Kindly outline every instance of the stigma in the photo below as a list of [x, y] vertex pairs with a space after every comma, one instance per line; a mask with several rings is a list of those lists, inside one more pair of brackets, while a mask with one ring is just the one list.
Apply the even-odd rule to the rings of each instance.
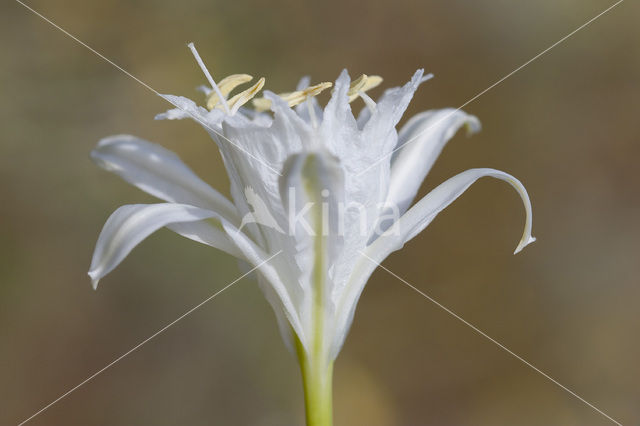
[[265, 82], [265, 77], [260, 78], [254, 85], [228, 99], [228, 97], [233, 90], [239, 86], [249, 82], [254, 79], [251, 75], [245, 74], [234, 74], [224, 78], [217, 84], [209, 72], [197, 51], [193, 43], [189, 43], [188, 46], [192, 52], [196, 60], [213, 89], [207, 94], [206, 101], [206, 105], [208, 110], [219, 109], [223, 110], [228, 114], [232, 115], [236, 113], [238, 109], [255, 97], [264, 86]]

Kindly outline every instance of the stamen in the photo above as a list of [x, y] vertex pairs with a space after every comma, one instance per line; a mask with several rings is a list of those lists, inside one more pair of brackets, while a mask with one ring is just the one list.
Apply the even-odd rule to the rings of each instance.
[[310, 86], [303, 90], [299, 91], [295, 91], [290, 93], [282, 94], [279, 96], [286, 101], [290, 107], [296, 106], [304, 101], [309, 98], [314, 97], [332, 86], [332, 82], [324, 82], [313, 86]]
[[265, 78], [261, 77], [256, 84], [232, 97], [228, 102], [228, 103], [231, 108], [231, 114], [235, 114], [239, 108], [253, 98], [263, 87], [265, 83]]
[[357, 96], [361, 97], [365, 104], [368, 108], [372, 114], [376, 111], [377, 105], [375, 101], [369, 96], [365, 93], [363, 92], [359, 92]]
[[252, 101], [255, 110], [259, 112], [269, 111], [271, 105], [271, 101], [263, 97], [259, 98], [254, 98]]
[[[250, 75], [246, 74], [233, 74], [221, 80], [218, 84], [220, 91], [226, 100], [229, 94], [238, 86], [248, 82], [254, 78]], [[207, 108], [210, 110], [214, 109], [220, 102], [220, 99], [216, 92], [211, 92], [207, 98]]]
[[[307, 99], [314, 97], [332, 86], [332, 82], [324, 82], [313, 86], [310, 86], [303, 90], [286, 93], [282, 93], [278, 95], [285, 101], [286, 101], [289, 107], [295, 106], [303, 102]], [[269, 109], [272, 102], [264, 98], [253, 99], [254, 108], [258, 111], [265, 111]]]
[[350, 85], [348, 92], [349, 100], [350, 103], [358, 97], [358, 93], [364, 86], [368, 77], [367, 76], [366, 74], [362, 74], [361, 76], [351, 82]]
[[383, 78], [379, 76], [375, 75], [373, 76], [369, 76], [366, 83], [364, 87], [361, 91], [365, 92], [376, 87], [382, 83], [383, 82]]
[[213, 78], [209, 72], [197, 51], [193, 43], [191, 41], [188, 45], [198, 64], [205, 75], [207, 79], [216, 93], [220, 99], [225, 111], [228, 113], [230, 112], [224, 96], [222, 94], [219, 88], [216, 84]]
[[382, 83], [383, 79], [379, 76], [367, 76], [366, 74], [362, 74], [359, 78], [351, 82], [349, 90], [348, 89], [349, 102], [353, 101], [357, 98], [363, 93], [367, 91], [376, 87]]

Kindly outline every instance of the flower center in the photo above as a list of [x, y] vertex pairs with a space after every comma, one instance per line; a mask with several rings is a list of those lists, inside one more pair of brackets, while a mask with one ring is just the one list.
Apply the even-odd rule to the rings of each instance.
[[[212, 90], [205, 88], [206, 98], [206, 106], [208, 110], [221, 109], [231, 115], [235, 114], [241, 106], [253, 99], [253, 105], [256, 111], [261, 112], [269, 110], [271, 106], [271, 101], [263, 97], [259, 98], [254, 98], [264, 86], [265, 78], [261, 77], [254, 85], [228, 99], [231, 92], [239, 86], [251, 81], [253, 77], [247, 74], [233, 74], [226, 77], [217, 84], [203, 62], [193, 43], [189, 43], [188, 46], [211, 86]], [[375, 111], [376, 103], [365, 92], [376, 87], [382, 83], [382, 77], [376, 75], [370, 76], [363, 74], [351, 83], [347, 93], [350, 103], [360, 97], [371, 111]], [[332, 86], [332, 82], [324, 82], [296, 91], [278, 94], [291, 108], [311, 99]], [[308, 101], [310, 118], [317, 128], [317, 122], [312, 105]]]

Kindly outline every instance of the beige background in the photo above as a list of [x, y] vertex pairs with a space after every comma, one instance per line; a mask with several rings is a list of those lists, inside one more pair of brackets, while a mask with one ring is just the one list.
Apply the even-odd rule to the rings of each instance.
[[[445, 150], [421, 192], [469, 167], [495, 167], [512, 173], [525, 183], [533, 201], [536, 243], [517, 256], [510, 255], [521, 234], [523, 211], [517, 195], [508, 186], [489, 180], [478, 183], [401, 252], [392, 256], [385, 265], [626, 425], [640, 422], [639, 255], [640, 54], [639, 3], [629, 0], [465, 108], [479, 117], [485, 129], [470, 140], [459, 134]], [[226, 194], [229, 186], [214, 146], [198, 126], [190, 122], [153, 122], [153, 116], [169, 105], [13, 1], [0, 5], [1, 88], [0, 201], [0, 425], [19, 422], [241, 274], [232, 258], [162, 231], [143, 244], [93, 292], [86, 274], [95, 240], [105, 219], [118, 205], [153, 200], [91, 164], [87, 154], [102, 136], [128, 132], [173, 148], [202, 176]], [[198, 96], [193, 88], [205, 81], [184, 44], [193, 40], [216, 76], [244, 72], [265, 76], [270, 90], [290, 91], [302, 75], [311, 74], [315, 81], [335, 79], [341, 69], [385, 76], [385, 85], [400, 85], [420, 66], [437, 75], [415, 97], [409, 112], [461, 104], [613, 3], [597, 0], [367, 1], [128, 1], [32, 0], [29, 4], [161, 92]], [[336, 425], [607, 425], [606, 419], [380, 270], [364, 292], [351, 333], [336, 366]], [[33, 425], [293, 425], [301, 423], [303, 406], [297, 366], [280, 341], [272, 314], [253, 281], [244, 280], [32, 421]]]

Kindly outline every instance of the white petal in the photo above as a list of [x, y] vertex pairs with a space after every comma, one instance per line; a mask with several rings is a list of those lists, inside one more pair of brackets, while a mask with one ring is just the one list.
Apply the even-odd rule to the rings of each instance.
[[221, 250], [239, 259], [245, 259], [242, 253], [233, 242], [233, 239], [229, 237], [226, 230], [224, 230], [219, 220], [214, 217], [208, 220], [189, 222], [180, 222], [167, 225], [168, 228], [182, 236], [192, 240]]
[[[411, 208], [383, 235], [381, 239], [395, 240], [400, 243], [398, 248], [411, 239], [425, 228], [435, 217], [441, 211], [456, 199], [480, 177], [491, 177], [502, 180], [510, 184], [519, 194], [525, 207], [526, 217], [523, 235], [514, 253], [518, 253], [527, 245], [533, 242], [535, 238], [531, 236], [532, 220], [531, 204], [526, 190], [519, 180], [509, 174], [493, 169], [482, 168], [468, 170], [453, 177], [441, 184], [424, 197]], [[377, 241], [372, 244], [371, 249], [379, 243]]]
[[[94, 288], [98, 286], [98, 281], [117, 266], [131, 251], [137, 245], [154, 232], [163, 227], [174, 224], [199, 221], [216, 216], [215, 212], [184, 204], [164, 203], [160, 204], [143, 204], [122, 206], [113, 213], [106, 222], [99, 236], [93, 256], [89, 274], [92, 279]], [[213, 233], [202, 237], [202, 242], [214, 237]]]
[[354, 149], [354, 144], [357, 140], [357, 134], [358, 128], [349, 103], [348, 91], [350, 86], [350, 78], [346, 68], [340, 74], [334, 85], [331, 98], [324, 109], [320, 129], [324, 142], [330, 151], [342, 158], [341, 152], [345, 150]]
[[311, 77], [309, 76], [303, 76], [299, 81], [296, 87], [296, 91], [301, 91], [310, 86], [311, 81]]
[[166, 201], [177, 203], [183, 203], [215, 211], [233, 223], [239, 223], [238, 217], [235, 206], [221, 194], [203, 181], [184, 164], [176, 154], [156, 144], [128, 135], [116, 135], [101, 140], [91, 154], [92, 159], [101, 167], [117, 174], [128, 182], [148, 193]]
[[[164, 203], [147, 205], [129, 205], [120, 207], [109, 217], [100, 234], [94, 253], [89, 273], [93, 286], [97, 288], [99, 280], [116, 267], [138, 244], [155, 231], [165, 226], [188, 238], [223, 250], [248, 262], [253, 266], [260, 266], [258, 271], [268, 282], [281, 303], [273, 308], [286, 317], [292, 327], [299, 336], [304, 336], [304, 331], [301, 326], [297, 313], [285, 286], [275, 267], [269, 263], [278, 259], [266, 262], [270, 257], [235, 227], [214, 212], [185, 204]], [[213, 217], [220, 221], [220, 227], [214, 227], [205, 221]]]
[[[254, 267], [260, 265], [258, 271], [270, 285], [270, 291], [277, 296], [278, 304], [274, 306], [278, 313], [285, 316], [297, 334], [304, 339], [304, 332], [302, 328], [289, 292], [283, 280], [274, 264], [283, 260], [276, 256], [268, 262], [270, 256], [261, 249], [242, 232], [215, 212], [184, 204], [164, 203], [160, 204], [146, 204], [122, 206], [111, 215], [103, 227], [97, 242], [89, 272], [94, 288], [98, 285], [99, 280], [115, 268], [137, 245], [154, 232], [165, 226], [183, 236], [222, 250], [247, 262]], [[218, 220], [217, 224], [211, 223]]]
[[[288, 133], [292, 136], [305, 139], [311, 131], [311, 128], [308, 122], [304, 121], [287, 102], [278, 95], [270, 91], [266, 90], [264, 94], [265, 99], [271, 101], [271, 109], [274, 113], [274, 125], [278, 126], [276, 122], [281, 121], [283, 124], [282, 130], [280, 131], [283, 135]], [[304, 140], [300, 144], [296, 143], [295, 146], [304, 145]], [[276, 131], [274, 128], [272, 131]]]
[[[344, 177], [343, 172], [336, 159], [324, 151], [295, 154], [285, 164], [280, 182], [280, 192], [289, 220], [288, 228], [290, 235], [285, 235], [289, 246], [293, 244], [288, 253], [295, 261], [292, 272], [302, 290], [302, 299], [298, 301], [298, 311], [308, 339], [312, 339], [317, 326], [313, 321], [312, 309], [322, 306], [324, 319], [331, 318], [334, 308], [332, 270], [343, 243], [340, 227], [339, 206], [344, 200]], [[330, 336], [331, 329], [325, 326], [323, 340]], [[304, 341], [301, 335], [302, 344], [308, 349], [311, 341]]]
[[254, 110], [250, 108], [241, 107], [238, 111], [239, 115], [241, 115], [245, 117], [253, 124], [264, 127], [269, 127], [273, 121], [271, 114], [264, 112], [259, 112]]
[[[372, 115], [372, 111], [369, 107], [365, 106], [360, 112], [357, 119], [358, 127], [361, 129], [363, 129], [370, 119]], [[401, 87], [394, 87], [392, 88], [386, 89], [382, 95], [377, 101], [378, 104], [386, 102], [388, 98], [394, 96], [398, 91], [402, 89]], [[429, 73], [429, 74], [422, 76], [419, 83], [423, 83], [433, 78], [433, 74]]]
[[[380, 207], [385, 203], [388, 193], [390, 174], [391, 152], [397, 144], [397, 135], [395, 127], [409, 103], [414, 93], [423, 81], [423, 70], [417, 70], [411, 80], [403, 86], [388, 90], [382, 98], [372, 115], [354, 140], [339, 144], [335, 149], [338, 157], [342, 160], [347, 171], [347, 198], [349, 202], [356, 201], [366, 208], [367, 229], [372, 232], [376, 227], [377, 219], [380, 213]], [[350, 255], [356, 256], [357, 252]], [[347, 134], [344, 130], [341, 134]]]
[[401, 213], [405, 212], [413, 201], [421, 184], [445, 145], [455, 134], [461, 126], [466, 125], [470, 133], [480, 130], [480, 123], [477, 118], [462, 111], [451, 109], [442, 109], [423, 112], [411, 118], [402, 128], [398, 137], [398, 149], [392, 159], [390, 183], [387, 204], [397, 206]]
[[202, 85], [200, 85], [196, 87], [196, 90], [206, 95], [208, 95], [212, 92], [213, 92], [212, 88], [208, 87], [210, 86]]
[[388, 90], [378, 103], [376, 108], [371, 117], [363, 127], [363, 139], [371, 144], [370, 149], [380, 155], [384, 155], [391, 151], [396, 145], [395, 127], [400, 120], [404, 112], [408, 106], [416, 90], [423, 81], [423, 70], [420, 69], [415, 72], [410, 81], [400, 88], [396, 88]]
[[518, 180], [509, 174], [493, 169], [471, 169], [457, 175], [441, 184], [424, 197], [410, 209], [391, 227], [365, 250], [364, 254], [355, 266], [348, 286], [342, 297], [338, 310], [338, 316], [336, 328], [338, 332], [334, 341], [333, 353], [337, 355], [352, 321], [357, 302], [369, 277], [377, 267], [389, 254], [398, 249], [424, 229], [439, 213], [456, 199], [471, 185], [478, 179], [482, 177], [493, 177], [505, 181], [515, 188], [522, 200], [526, 211], [526, 218], [523, 235], [515, 251], [517, 253], [536, 239], [531, 236], [532, 219], [531, 204], [526, 190]]

